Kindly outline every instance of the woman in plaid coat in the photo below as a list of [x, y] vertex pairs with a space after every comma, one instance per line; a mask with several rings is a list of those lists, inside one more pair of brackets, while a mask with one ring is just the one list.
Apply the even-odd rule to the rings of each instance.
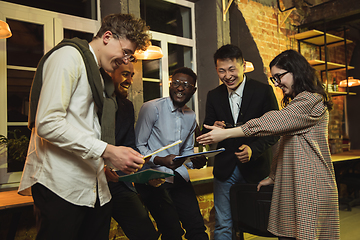
[[275, 85], [283, 90], [284, 96], [282, 101], [284, 108], [278, 111], [271, 111], [256, 119], [252, 119], [240, 127], [231, 129], [221, 129], [211, 126], [206, 127], [214, 130], [197, 138], [200, 144], [208, 144], [221, 141], [226, 138], [239, 137], [281, 135], [278, 151], [274, 156], [270, 176], [259, 183], [258, 188], [265, 185], [274, 184], [274, 189], [270, 213], [268, 230], [281, 239], [301, 239], [305, 240], [316, 239], [340, 239], [338, 203], [338, 196], [335, 176], [328, 145], [328, 131], [329, 111], [333, 107], [321, 83], [316, 76], [315, 71], [309, 64], [305, 58], [297, 52], [292, 50], [286, 50], [273, 59], [270, 65], [272, 75], [271, 79]]

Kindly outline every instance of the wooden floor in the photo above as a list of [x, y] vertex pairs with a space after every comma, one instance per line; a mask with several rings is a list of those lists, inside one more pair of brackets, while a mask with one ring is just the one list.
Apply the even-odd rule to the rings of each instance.
[[[340, 210], [340, 232], [341, 240], [360, 240], [360, 206], [356, 206], [352, 208], [352, 211]], [[249, 234], [245, 236], [245, 240], [273, 240], [277, 238], [275, 238], [257, 237]]]

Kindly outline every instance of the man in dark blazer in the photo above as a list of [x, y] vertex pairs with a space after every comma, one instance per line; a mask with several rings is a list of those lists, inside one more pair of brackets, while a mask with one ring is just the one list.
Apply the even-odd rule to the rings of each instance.
[[[241, 50], [236, 46], [228, 44], [218, 49], [214, 55], [214, 61], [218, 75], [223, 84], [212, 90], [207, 94], [206, 113], [204, 124], [226, 128], [239, 126], [251, 119], [259, 117], [271, 110], [278, 110], [278, 105], [271, 86], [246, 77], [244, 74], [246, 64], [243, 58]], [[214, 176], [214, 186], [215, 223], [214, 240], [232, 239], [232, 224], [230, 204], [230, 187], [236, 183], [257, 183], [268, 175], [270, 170], [270, 164], [272, 155], [271, 148], [277, 141], [279, 137], [253, 137], [251, 138], [238, 138], [228, 139], [218, 143], [217, 147], [226, 149], [223, 153], [219, 154], [215, 157], [214, 168], [213, 172]], [[205, 133], [209, 131], [205, 127], [201, 132]]]
[[[141, 240], [146, 239], [153, 240], [157, 240], [160, 234], [156, 230], [150, 218], [147, 210], [143, 205], [132, 183], [128, 182], [119, 182], [118, 177], [126, 174], [120, 171], [113, 172], [109, 168], [105, 168], [105, 172], [112, 197], [112, 216], [119, 224], [128, 238], [134, 240]], [[134, 108], [132, 102], [127, 99], [128, 94], [128, 90], [133, 81], [134, 69], [133, 65], [131, 62], [127, 65], [123, 64], [116, 70], [107, 77], [111, 78], [114, 83], [118, 109], [116, 114], [115, 137], [115, 146], [125, 146], [130, 147], [138, 151], [135, 144], [134, 119]]]

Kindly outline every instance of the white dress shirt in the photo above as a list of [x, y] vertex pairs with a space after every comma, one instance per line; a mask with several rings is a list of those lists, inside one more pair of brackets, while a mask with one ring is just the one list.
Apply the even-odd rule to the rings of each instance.
[[[40, 183], [62, 198], [76, 205], [94, 207], [97, 194], [98, 194], [101, 206], [110, 201], [111, 197], [104, 172], [104, 163], [101, 156], [108, 144], [100, 140], [101, 134], [101, 129], [87, 76], [85, 65], [79, 52], [74, 47], [65, 46], [52, 53], [44, 63], [43, 74], [43, 83], [36, 117], [35, 126], [32, 131], [27, 158], [19, 189], [20, 194], [30, 194], [29, 188], [36, 183]], [[89, 46], [91, 51], [96, 59], [93, 49]]]
[[232, 114], [234, 121], [234, 127], [237, 122], [238, 117], [241, 107], [243, 93], [246, 80], [246, 76], [244, 74], [244, 78], [243, 80], [240, 84], [237, 89], [233, 91], [233, 90], [228, 89], [229, 95], [229, 102], [232, 113]]

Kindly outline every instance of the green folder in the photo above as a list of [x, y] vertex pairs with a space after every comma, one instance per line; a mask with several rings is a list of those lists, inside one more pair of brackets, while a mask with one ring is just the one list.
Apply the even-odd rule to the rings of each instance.
[[142, 171], [127, 175], [124, 175], [119, 177], [119, 181], [129, 182], [140, 183], [146, 183], [150, 180], [152, 179], [165, 178], [172, 176], [174, 176], [174, 174], [164, 172], [152, 169], [147, 169], [143, 171]]

